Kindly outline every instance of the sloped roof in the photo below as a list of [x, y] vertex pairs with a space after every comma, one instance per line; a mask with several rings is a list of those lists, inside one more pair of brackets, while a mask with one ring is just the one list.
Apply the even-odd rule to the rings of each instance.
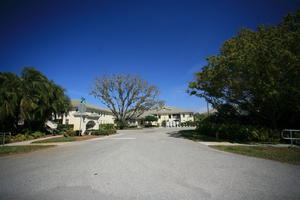
[[171, 106], [164, 106], [163, 108], [147, 111], [144, 113], [143, 113], [141, 117], [144, 117], [148, 115], [159, 114], [157, 115], [164, 114], [181, 114], [190, 113], [194, 113], [193, 111], [189, 110], [187, 110]]
[[[86, 104], [86, 108], [90, 110], [94, 110], [108, 113], [112, 113], [109, 109], [101, 108], [98, 106], [91, 104], [86, 103], [85, 106]], [[80, 103], [80, 100], [73, 99], [72, 101], [71, 99], [71, 102], [72, 106], [78, 108]]]

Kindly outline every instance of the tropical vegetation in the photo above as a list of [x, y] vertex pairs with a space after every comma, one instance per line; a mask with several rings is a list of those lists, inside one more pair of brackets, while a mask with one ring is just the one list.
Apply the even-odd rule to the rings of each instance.
[[37, 135], [37, 131], [46, 132], [45, 123], [47, 120], [51, 120], [66, 113], [70, 108], [70, 99], [67, 97], [63, 88], [47, 78], [47, 77], [37, 70], [31, 67], [23, 68], [20, 76], [10, 72], [0, 72], [0, 131], [8, 133], [13, 136], [19, 134], [30, 135], [35, 139]]

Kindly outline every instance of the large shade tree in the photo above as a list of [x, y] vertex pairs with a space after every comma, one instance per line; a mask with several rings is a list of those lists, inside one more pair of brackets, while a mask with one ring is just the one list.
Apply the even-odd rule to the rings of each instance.
[[163, 102], [158, 100], [159, 90], [156, 86], [149, 85], [149, 83], [137, 76], [129, 74], [126, 75], [114, 74], [110, 76], [104, 76], [95, 79], [94, 85], [91, 90], [91, 94], [97, 98], [105, 105], [111, 110], [114, 116], [117, 121], [126, 121], [137, 118], [141, 115], [146, 111], [163, 105]]
[[274, 26], [259, 25], [256, 31], [242, 28], [237, 35], [224, 42], [218, 55], [214, 55], [207, 58], [208, 64], [202, 68], [200, 72], [196, 73], [196, 80], [189, 83], [189, 93], [204, 98], [216, 108], [223, 104], [229, 105], [241, 112], [256, 119], [261, 123], [275, 128], [296, 127], [300, 116], [300, 22], [300, 8], [296, 13], [287, 15], [278, 25]]

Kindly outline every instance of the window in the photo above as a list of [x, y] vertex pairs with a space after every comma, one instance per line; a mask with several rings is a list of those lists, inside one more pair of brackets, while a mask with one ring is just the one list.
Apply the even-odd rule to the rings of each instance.
[[69, 123], [69, 119], [66, 119], [65, 122], [66, 125], [70, 124]]
[[190, 114], [190, 117], [192, 117], [192, 114]]
[[158, 115], [158, 118], [161, 119], [161, 115]]
[[185, 117], [185, 114], [182, 114], [183, 118]]
[[171, 115], [169, 115], [169, 119], [171, 119]]

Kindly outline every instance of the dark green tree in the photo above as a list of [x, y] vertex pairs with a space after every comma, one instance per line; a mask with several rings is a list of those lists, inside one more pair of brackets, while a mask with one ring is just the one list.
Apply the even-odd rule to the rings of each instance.
[[16, 75], [12, 73], [6, 72], [2, 73], [0, 73], [0, 129], [3, 131], [16, 132], [17, 129], [20, 112], [19, 105], [20, 107], [20, 103], [22, 96], [22, 92], [21, 88], [22, 86], [20, 78]]
[[5, 72], [0, 74], [0, 119], [1, 125], [0, 127], [2, 131], [9, 131], [16, 132], [18, 127], [18, 122], [24, 122], [22, 128], [26, 128], [32, 130], [40, 129], [44, 127], [44, 122], [49, 119], [52, 119], [66, 112], [70, 109], [70, 100], [65, 94], [65, 90], [50, 80], [36, 69], [29, 67], [24, 67], [20, 77], [12, 73]]
[[240, 30], [237, 35], [224, 42], [218, 55], [211, 56], [207, 58], [208, 64], [202, 68], [200, 72], [196, 73], [196, 80], [189, 83], [189, 93], [204, 98], [216, 108], [222, 104], [230, 105], [237, 110], [238, 113], [242, 113], [252, 117], [264, 125], [276, 128], [296, 127], [300, 111], [300, 12], [299, 8], [296, 13], [287, 15], [277, 26], [268, 26], [262, 25], [258, 26], [256, 31], [251, 30], [244, 28]]

